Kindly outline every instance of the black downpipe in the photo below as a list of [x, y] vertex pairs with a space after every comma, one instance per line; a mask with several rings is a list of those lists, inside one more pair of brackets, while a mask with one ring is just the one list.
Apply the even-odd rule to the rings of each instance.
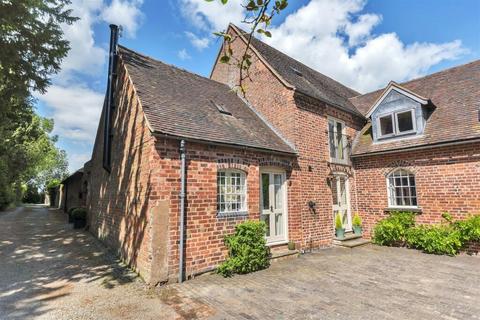
[[114, 104], [114, 85], [116, 78], [116, 72], [117, 50], [118, 39], [119, 31], [117, 25], [111, 24], [110, 26], [111, 32], [110, 37], [109, 60], [108, 73], [106, 102], [104, 118], [104, 137], [103, 160], [103, 165], [104, 169], [110, 172], [111, 168], [111, 141], [112, 137], [111, 126], [111, 118], [115, 107]]
[[186, 187], [186, 153], [185, 140], [181, 140], [180, 145], [181, 172], [181, 176], [180, 205], [180, 232], [179, 255], [179, 275], [178, 280], [181, 284], [184, 280], [184, 263], [185, 247], [184, 243], [185, 237], [185, 209]]

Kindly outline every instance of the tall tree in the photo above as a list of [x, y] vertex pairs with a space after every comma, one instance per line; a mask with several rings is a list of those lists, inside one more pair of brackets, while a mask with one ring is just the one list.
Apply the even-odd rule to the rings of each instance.
[[69, 49], [69, 43], [63, 36], [61, 24], [70, 24], [77, 20], [67, 8], [70, 0], [0, 0], [0, 208], [19, 197], [18, 191], [22, 183], [35, 179], [37, 175], [50, 176], [46, 172], [62, 171], [66, 164], [65, 153], [55, 147], [56, 137], [50, 137], [53, 126], [53, 122], [36, 115], [33, 105], [32, 91], [44, 93], [51, 82], [51, 76], [59, 71], [62, 59], [66, 57]]

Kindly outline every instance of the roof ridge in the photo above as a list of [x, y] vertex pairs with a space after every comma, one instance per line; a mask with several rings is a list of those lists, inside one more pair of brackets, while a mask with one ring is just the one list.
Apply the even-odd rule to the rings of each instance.
[[165, 62], [147, 55], [141, 53], [125, 46], [118, 44], [118, 46], [125, 50], [129, 51], [134, 54], [135, 54], [152, 61], [156, 63], [159, 63], [177, 70], [187, 74], [195, 76], [203, 80], [207, 80], [209, 81], [225, 87], [230, 88], [229, 86], [223, 83], [209, 78], [196, 73], [180, 67]]
[[428, 74], [427, 75], [415, 78], [402, 82], [397, 82], [393, 80], [392, 80], [385, 86], [379, 89], [355, 96], [348, 98], [350, 100], [359, 97], [376, 93], [385, 90], [391, 82], [395, 82], [397, 85], [402, 86], [418, 81], [424, 80], [452, 70], [454, 69], [463, 68], [467, 66], [467, 65], [479, 63], [480, 65], [480, 59], [478, 59], [469, 62], [454, 66], [432, 73]]
[[[331, 80], [355, 93], [360, 93], [355, 90], [333, 78], [323, 73], [316, 70], [295, 58], [270, 45], [265, 42], [254, 36], [253, 37], [254, 39], [258, 41], [272, 49], [285, 56], [295, 61], [313, 72], [318, 74]], [[239, 30], [239, 31], [244, 33], [244, 37], [246, 35], [250, 35], [250, 34], [241, 28], [232, 23], [229, 24], [234, 27]], [[252, 43], [251, 44], [252, 46], [256, 46]]]

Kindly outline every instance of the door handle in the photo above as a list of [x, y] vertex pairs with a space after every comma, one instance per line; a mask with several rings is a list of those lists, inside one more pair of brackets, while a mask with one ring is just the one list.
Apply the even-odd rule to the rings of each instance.
[[273, 212], [273, 206], [270, 206], [270, 211]]

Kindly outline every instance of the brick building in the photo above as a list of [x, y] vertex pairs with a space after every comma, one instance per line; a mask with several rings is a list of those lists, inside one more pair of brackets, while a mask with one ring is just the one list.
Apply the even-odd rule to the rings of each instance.
[[[115, 29], [113, 25], [109, 83], [91, 161], [84, 167], [84, 179], [89, 188], [86, 198], [91, 232], [113, 248], [149, 282], [154, 284], [192, 276], [215, 268], [225, 257], [224, 236], [231, 233], [236, 224], [247, 219], [264, 220], [269, 228], [266, 237], [269, 246], [280, 248], [292, 240], [300, 250], [330, 246], [334, 237], [333, 216], [340, 214], [347, 229], [351, 229], [352, 214], [357, 211], [364, 219], [365, 237], [370, 236], [371, 226], [391, 210], [408, 210], [416, 212], [418, 222], [437, 222], [445, 210], [460, 218], [480, 210], [480, 141], [479, 102], [480, 60], [402, 84], [390, 83], [385, 89], [363, 95], [319, 73], [256, 39], [252, 39], [252, 64], [245, 98], [238, 97], [230, 88], [237, 83], [238, 68], [216, 61], [209, 80], [116, 45]], [[230, 24], [228, 31], [235, 39], [232, 44], [234, 53], [241, 54], [247, 42], [242, 31]]]

